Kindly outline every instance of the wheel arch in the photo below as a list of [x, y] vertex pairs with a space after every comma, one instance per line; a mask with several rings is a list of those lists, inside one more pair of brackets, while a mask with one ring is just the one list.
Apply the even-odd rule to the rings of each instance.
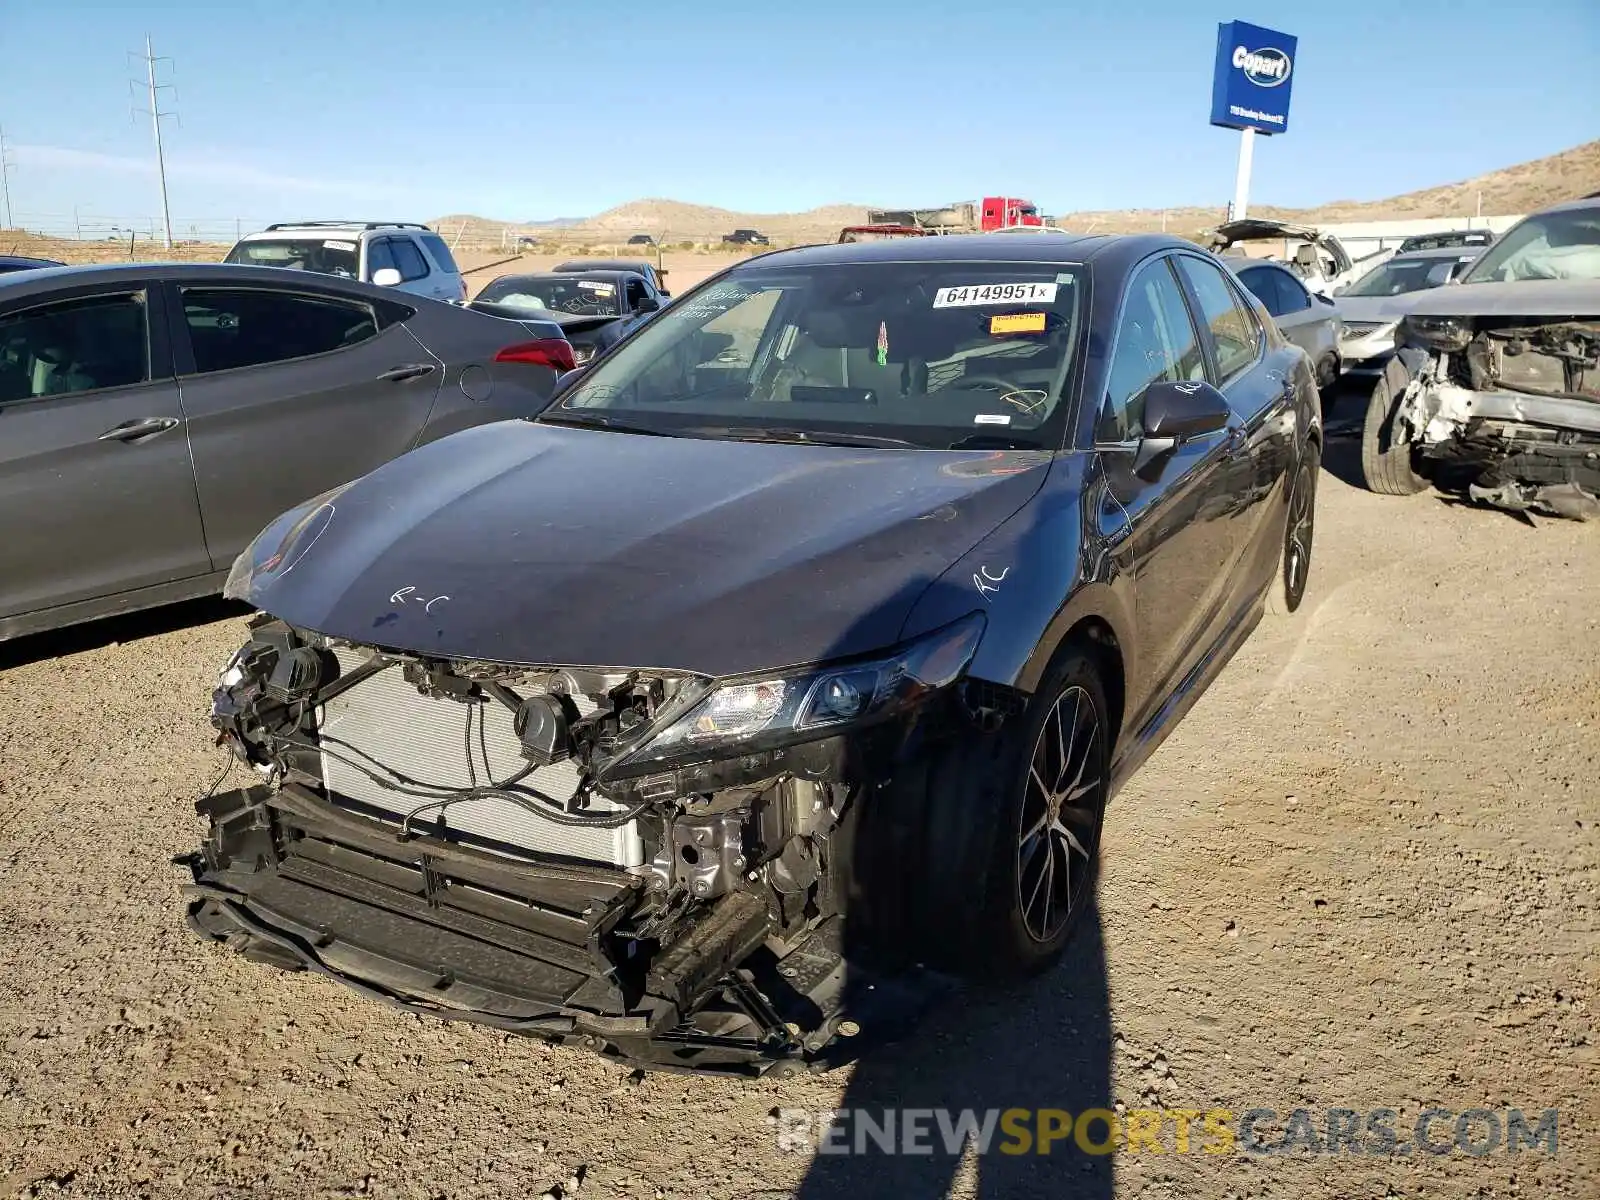
[[1127, 714], [1131, 680], [1134, 674], [1134, 646], [1130, 643], [1131, 618], [1121, 612], [1122, 600], [1108, 584], [1094, 584], [1075, 595], [1061, 611], [1018, 676], [1015, 686], [1031, 695], [1066, 654], [1076, 649], [1088, 651], [1099, 667], [1113, 726], [1113, 748], [1120, 737]]

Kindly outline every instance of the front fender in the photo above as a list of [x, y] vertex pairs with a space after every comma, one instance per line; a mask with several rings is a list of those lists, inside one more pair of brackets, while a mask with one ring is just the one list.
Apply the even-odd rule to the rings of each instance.
[[1118, 576], [1107, 531], [1115, 537], [1126, 531], [1118, 508], [1110, 507], [1102, 520], [1102, 503], [1110, 503], [1091, 454], [1071, 453], [1057, 457], [1042, 488], [1030, 502], [981, 541], [928, 587], [909, 613], [902, 635], [910, 639], [977, 609], [986, 613], [987, 629], [967, 673], [975, 678], [1028, 692], [1036, 688], [1057, 648], [1074, 626], [1088, 617], [1104, 622], [1124, 648], [1131, 646], [1132, 579]]

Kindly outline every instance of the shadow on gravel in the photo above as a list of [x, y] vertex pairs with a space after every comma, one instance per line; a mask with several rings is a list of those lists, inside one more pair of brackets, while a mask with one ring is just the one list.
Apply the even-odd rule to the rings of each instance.
[[85, 652], [124, 642], [132, 642], [226, 619], [248, 615], [251, 606], [219, 597], [209, 597], [101, 619], [0, 643], [0, 670], [7, 670], [31, 663]]
[[1367, 490], [1361, 467], [1361, 439], [1359, 427], [1348, 433], [1343, 426], [1330, 423], [1327, 430], [1322, 460], [1323, 471], [1351, 487], [1363, 491]]
[[[883, 1049], [857, 1063], [839, 1108], [866, 1111], [875, 1127], [883, 1127], [889, 1109], [902, 1119], [909, 1109], [936, 1110], [921, 1120], [929, 1153], [904, 1154], [904, 1128], [898, 1120], [894, 1128], [896, 1154], [886, 1153], [865, 1137], [862, 1153], [852, 1144], [861, 1122], [842, 1118], [837, 1139], [850, 1153], [817, 1152], [794, 1200], [840, 1200], [867, 1197], [943, 1198], [961, 1171], [962, 1152], [949, 1153], [937, 1110], [956, 1128], [967, 1109], [978, 1126], [996, 1114], [986, 1152], [975, 1154], [976, 1194], [988, 1200], [1072, 1197], [1076, 1200], [1108, 1200], [1113, 1194], [1113, 1154], [1082, 1151], [1073, 1138], [1079, 1117], [1093, 1109], [1110, 1110], [1112, 1034], [1104, 950], [1098, 908], [1092, 905], [1083, 915], [1059, 965], [1033, 981], [1004, 990], [970, 989], [944, 1002], [907, 1041]], [[1070, 1113], [1072, 1131], [1041, 1154], [1037, 1138], [1042, 1110], [1057, 1110], [1057, 1129]], [[1111, 1133], [1103, 1120], [1091, 1120], [1086, 1135], [1091, 1144], [1103, 1145]], [[1026, 1140], [1010, 1130], [1026, 1130]]]

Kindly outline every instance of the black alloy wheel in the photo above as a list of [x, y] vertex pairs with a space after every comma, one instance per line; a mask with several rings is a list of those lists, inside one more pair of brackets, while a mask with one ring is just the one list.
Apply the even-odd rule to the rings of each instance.
[[1017, 912], [1026, 935], [1040, 946], [1054, 946], [1088, 901], [1104, 806], [1105, 746], [1104, 717], [1087, 687], [1073, 682], [1059, 692], [1050, 705], [1036, 735], [1023, 785], [1015, 870]]
[[1269, 609], [1282, 615], [1295, 612], [1303, 601], [1309, 577], [1315, 528], [1315, 496], [1320, 467], [1320, 453], [1315, 443], [1309, 443], [1305, 449], [1290, 492], [1283, 545], [1280, 558], [1280, 568], [1269, 593]]

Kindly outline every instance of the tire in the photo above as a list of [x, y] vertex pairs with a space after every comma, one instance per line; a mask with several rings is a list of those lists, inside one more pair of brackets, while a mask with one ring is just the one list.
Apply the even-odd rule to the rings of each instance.
[[1413, 495], [1429, 487], [1429, 481], [1415, 470], [1412, 459], [1412, 447], [1409, 441], [1393, 441], [1393, 417], [1398, 400], [1408, 381], [1408, 374], [1403, 364], [1392, 360], [1377, 381], [1369, 398], [1363, 429], [1361, 460], [1363, 480], [1372, 492], [1389, 495]]
[[1277, 568], [1266, 598], [1266, 611], [1285, 617], [1297, 611], [1303, 601], [1311, 569], [1317, 483], [1320, 475], [1320, 450], [1315, 442], [1308, 442], [1290, 489], [1285, 529]]
[[1317, 364], [1316, 373], [1316, 385], [1319, 393], [1328, 393], [1336, 387], [1340, 376], [1340, 362], [1338, 356], [1336, 354], [1326, 356]]
[[[924, 962], [976, 980], [1025, 977], [1053, 966], [1093, 898], [1099, 844], [1109, 786], [1111, 728], [1105, 690], [1093, 648], [1075, 644], [1062, 652], [1025, 708], [992, 733], [967, 732], [928, 759], [924, 768], [900, 782], [899, 799], [890, 801], [901, 834], [885, 862], [901, 884], [892, 902], [895, 926], [882, 932]], [[1024, 820], [1033, 827], [1051, 810], [1052, 800], [1034, 776], [1070, 797], [1055, 828], [1046, 825], [1024, 846]], [[1066, 771], [1059, 769], [1063, 731], [1068, 731]], [[867, 916], [882, 919], [888, 912], [869, 903]], [[1052, 900], [1048, 915], [1042, 908], [1046, 888]]]

